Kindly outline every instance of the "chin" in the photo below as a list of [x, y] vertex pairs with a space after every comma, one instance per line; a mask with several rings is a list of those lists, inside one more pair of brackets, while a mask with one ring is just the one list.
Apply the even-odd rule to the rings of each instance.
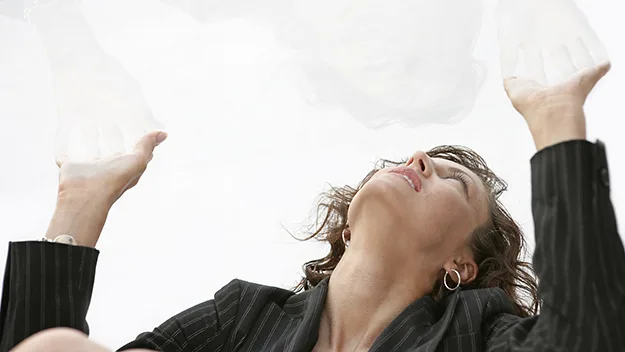
[[395, 220], [403, 215], [414, 214], [412, 210], [415, 206], [416, 197], [410, 193], [411, 189], [400, 179], [395, 180], [395, 176], [390, 175], [376, 178], [369, 181], [356, 195], [352, 201], [350, 208], [361, 209], [369, 208], [374, 209], [376, 214], [383, 213], [387, 210]]

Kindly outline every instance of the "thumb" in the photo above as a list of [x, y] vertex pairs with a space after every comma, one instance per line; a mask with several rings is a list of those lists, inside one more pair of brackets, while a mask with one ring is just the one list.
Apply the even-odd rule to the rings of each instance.
[[509, 77], [513, 75], [515, 71], [518, 64], [519, 59], [518, 54], [518, 49], [513, 43], [510, 38], [504, 38], [499, 40], [500, 46], [500, 50], [499, 57], [501, 73], [502, 77]]
[[583, 89], [588, 93], [592, 90], [599, 80], [607, 74], [611, 68], [611, 64], [609, 61], [605, 61], [595, 66], [587, 68], [582, 70], [576, 74], [578, 80]]
[[167, 133], [160, 131], [154, 131], [147, 134], [140, 139], [137, 143], [134, 150], [135, 152], [139, 152], [149, 156], [153, 153], [154, 148], [164, 141], [167, 137]]

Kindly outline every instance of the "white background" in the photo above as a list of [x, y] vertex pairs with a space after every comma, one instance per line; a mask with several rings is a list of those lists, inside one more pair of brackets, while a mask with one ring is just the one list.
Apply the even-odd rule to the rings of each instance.
[[[301, 236], [313, 219], [309, 216], [319, 193], [330, 185], [355, 185], [368, 173], [377, 157], [398, 159], [440, 144], [462, 144], [477, 150], [510, 185], [503, 201], [526, 232], [531, 252], [534, 246], [530, 199], [530, 160], [535, 148], [522, 118], [513, 110], [502, 89], [492, 2], [488, 0], [481, 36], [474, 56], [488, 64], [488, 78], [473, 111], [463, 122], [452, 126], [426, 126], [414, 129], [395, 127], [370, 131], [340, 109], [308, 107], [291, 81], [277, 76], [268, 87], [260, 84], [264, 67], [259, 61], [271, 64], [271, 54], [280, 52], [269, 33], [241, 21], [205, 26], [194, 21], [186, 14], [155, 1], [117, 1], [85, 2], [82, 8], [102, 47], [141, 82], [147, 99], [157, 119], [165, 124], [170, 138], [158, 148], [140, 183], [113, 206], [97, 247], [100, 252], [95, 285], [88, 318], [93, 340], [115, 349], [188, 307], [212, 298], [216, 291], [234, 278], [287, 288], [298, 282], [303, 262], [326, 255], [327, 247], [313, 242], [297, 242], [283, 228]], [[0, 17], [0, 219], [2, 244], [0, 262], [5, 263], [9, 241], [29, 241], [44, 235], [54, 209], [58, 176], [52, 150], [56, 125], [50, 70], [34, 26]], [[625, 51], [620, 33], [625, 33], [619, 1], [605, 0], [578, 2], [609, 51], [613, 67], [587, 104], [588, 138], [606, 142], [612, 182], [612, 199], [621, 223], [625, 217], [625, 166], [620, 155], [625, 149], [622, 100], [625, 75]]]

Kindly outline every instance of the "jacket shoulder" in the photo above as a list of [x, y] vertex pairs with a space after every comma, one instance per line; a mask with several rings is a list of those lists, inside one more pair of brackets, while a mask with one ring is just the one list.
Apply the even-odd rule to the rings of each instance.
[[459, 304], [468, 306], [467, 310], [469, 311], [471, 315], [479, 315], [482, 320], [488, 320], [493, 317], [505, 313], [505, 314], [518, 315], [511, 300], [502, 288], [496, 288], [488, 288], [467, 290], [460, 292]]
[[275, 319], [274, 315], [279, 313], [282, 309], [274, 309], [277, 307], [282, 307], [285, 301], [295, 293], [291, 291], [277, 287], [265, 285], [244, 280], [238, 279], [234, 279], [221, 289], [215, 296], [216, 302], [222, 297], [229, 296], [237, 302], [232, 301], [230, 304], [236, 304], [236, 313], [234, 317], [234, 329], [230, 335], [230, 346], [239, 346], [261, 318], [270, 316]]

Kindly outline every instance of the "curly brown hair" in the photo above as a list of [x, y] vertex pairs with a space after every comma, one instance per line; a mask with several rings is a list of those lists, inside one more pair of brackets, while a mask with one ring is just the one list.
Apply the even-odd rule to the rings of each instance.
[[[513, 304], [518, 315], [524, 317], [537, 314], [541, 304], [537, 290], [537, 283], [532, 265], [522, 259], [526, 246], [522, 230], [512, 218], [498, 198], [507, 188], [507, 183], [491, 171], [482, 157], [467, 147], [445, 145], [434, 148], [427, 152], [428, 156], [450, 160], [471, 170], [481, 179], [489, 193], [490, 217], [486, 224], [474, 230], [472, 234], [473, 242], [471, 246], [479, 269], [478, 274], [474, 281], [467, 285], [462, 285], [463, 289], [493, 288], [498, 287], [504, 290]], [[330, 243], [330, 251], [325, 257], [307, 262], [303, 265], [304, 276], [298, 284], [293, 288], [294, 292], [310, 289], [331, 275], [345, 251], [345, 246], [342, 240], [342, 233], [347, 225], [347, 213], [352, 200], [356, 194], [380, 169], [405, 163], [382, 159], [377, 162], [374, 169], [362, 180], [356, 189], [349, 186], [339, 187], [332, 187], [329, 191], [322, 194], [317, 209], [316, 229], [308, 237], [297, 240], [305, 241], [314, 238], [321, 242]], [[431, 294], [440, 303], [450, 292], [443, 287], [444, 270], [442, 270]]]

